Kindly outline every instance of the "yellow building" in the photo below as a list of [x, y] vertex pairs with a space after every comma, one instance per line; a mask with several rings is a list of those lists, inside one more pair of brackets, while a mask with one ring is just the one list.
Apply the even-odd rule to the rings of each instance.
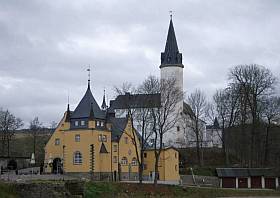
[[[171, 147], [167, 147], [162, 150], [160, 155], [158, 171], [159, 171], [159, 177], [158, 179], [162, 181], [170, 181], [177, 182], [180, 180], [179, 169], [179, 153], [175, 148]], [[154, 150], [152, 149], [150, 150], [145, 150], [144, 153], [144, 170], [143, 174], [144, 174], [146, 180], [154, 180], [155, 172], [155, 157]]]
[[[102, 111], [96, 102], [91, 92], [89, 83], [87, 90], [84, 96], [74, 111], [70, 111], [69, 106], [58, 126], [45, 147], [45, 173], [59, 173], [63, 172], [69, 174], [73, 174], [91, 178], [98, 180], [105, 180], [110, 179], [117, 180], [119, 177], [123, 180], [133, 180], [137, 179], [138, 173], [138, 166], [136, 153], [134, 144], [131, 140], [135, 132], [132, 128], [130, 118], [115, 118], [114, 115], [107, 112], [105, 106], [105, 99], [103, 100]], [[139, 145], [138, 137], [135, 144]]]
[[[69, 105], [57, 128], [45, 147], [45, 172], [50, 173], [58, 173], [63, 172], [69, 174], [76, 174], [91, 177], [97, 180], [119, 180], [134, 180], [138, 178], [138, 164], [136, 148], [140, 152], [140, 142], [138, 138], [134, 139], [140, 135], [132, 128], [131, 119], [128, 117], [122, 118], [117, 116], [117, 107], [107, 110], [104, 96], [103, 101], [102, 108], [99, 107], [91, 92], [90, 83], [88, 83], [87, 91], [74, 111], [70, 112]], [[183, 89], [182, 79], [183, 73], [182, 55], [179, 51], [171, 18], [169, 27], [165, 50], [161, 55], [161, 75], [167, 77], [176, 75], [180, 89]], [[179, 152], [175, 149], [171, 147], [163, 150], [160, 156], [159, 169], [159, 180], [179, 181]], [[117, 98], [115, 102], [125, 103], [127, 97], [131, 103], [131, 98], [133, 98], [132, 104], [133, 108], [151, 108], [156, 107], [161, 104], [161, 97], [160, 93], [154, 94], [141, 94], [131, 95], [127, 93]], [[154, 168], [155, 158], [152, 150], [146, 150], [144, 160], [144, 178], [152, 180], [154, 173]], [[182, 134], [179, 126], [174, 126], [175, 133], [173, 134], [171, 129], [165, 136], [169, 135], [168, 139], [174, 141]], [[122, 113], [127, 111], [126, 107], [120, 105], [119, 109]], [[148, 105], [144, 105], [148, 100]]]

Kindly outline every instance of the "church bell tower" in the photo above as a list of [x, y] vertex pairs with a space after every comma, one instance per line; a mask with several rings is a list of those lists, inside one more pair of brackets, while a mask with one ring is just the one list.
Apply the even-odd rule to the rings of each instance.
[[[176, 85], [179, 90], [183, 93], [183, 70], [184, 66], [182, 63], [182, 53], [179, 52], [174, 29], [172, 19], [172, 14], [170, 17], [170, 21], [167, 38], [164, 52], [161, 53], [161, 66], [160, 64], [161, 79], [166, 79], [175, 78], [176, 80]], [[178, 103], [177, 108], [180, 113], [183, 109], [183, 100]]]

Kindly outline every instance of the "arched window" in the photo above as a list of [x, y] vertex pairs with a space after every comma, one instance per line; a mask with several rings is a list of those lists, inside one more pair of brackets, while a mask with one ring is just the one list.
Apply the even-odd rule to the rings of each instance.
[[122, 166], [123, 165], [127, 165], [128, 163], [128, 161], [126, 157], [123, 157], [121, 161]]
[[131, 165], [133, 166], [137, 166], [137, 159], [134, 157], [132, 160]]
[[82, 156], [81, 152], [77, 151], [74, 153], [74, 159], [73, 160], [74, 164], [82, 164]]

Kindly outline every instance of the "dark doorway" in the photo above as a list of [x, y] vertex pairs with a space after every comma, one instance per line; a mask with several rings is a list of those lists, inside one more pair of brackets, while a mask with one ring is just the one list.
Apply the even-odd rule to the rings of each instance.
[[114, 180], [116, 183], [117, 179], [117, 171], [114, 171]]
[[265, 178], [265, 188], [271, 189], [275, 189], [276, 187], [276, 185], [275, 178]]
[[251, 188], [262, 188], [262, 184], [261, 177], [257, 176], [253, 177], [251, 177]]
[[238, 188], [248, 188], [248, 179], [246, 178], [238, 178]]
[[61, 159], [59, 158], [55, 158], [53, 161], [52, 173], [57, 174], [61, 174], [62, 172], [62, 166]]
[[16, 170], [17, 168], [17, 162], [13, 159], [11, 159], [8, 163], [7, 167], [8, 166], [7, 168], [10, 170]]
[[236, 188], [236, 178], [232, 177], [225, 177], [227, 178], [222, 178], [222, 187], [225, 188]]

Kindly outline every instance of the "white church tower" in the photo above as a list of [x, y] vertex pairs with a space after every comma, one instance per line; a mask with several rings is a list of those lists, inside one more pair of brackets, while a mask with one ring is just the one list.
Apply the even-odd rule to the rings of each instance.
[[[178, 89], [183, 93], [183, 70], [184, 66], [182, 63], [182, 55], [179, 51], [177, 43], [171, 15], [168, 33], [164, 52], [161, 53], [161, 66], [160, 64], [161, 79], [165, 79], [174, 78], [176, 79], [176, 84]], [[177, 139], [183, 138], [183, 128], [182, 130], [179, 124], [178, 124], [171, 130], [165, 136], [165, 143], [170, 143], [174, 144], [179, 140]], [[179, 113], [183, 111], [183, 98], [182, 101], [178, 102], [176, 109], [177, 109], [176, 112], [180, 112]]]

